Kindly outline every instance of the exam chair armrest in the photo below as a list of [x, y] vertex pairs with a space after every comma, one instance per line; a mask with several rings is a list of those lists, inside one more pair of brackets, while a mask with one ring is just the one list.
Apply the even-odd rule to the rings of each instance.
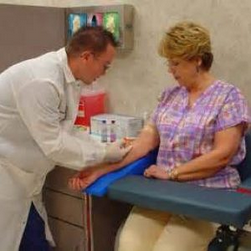
[[158, 149], [155, 149], [145, 156], [130, 164], [116, 171], [111, 172], [103, 176], [98, 179], [92, 184], [82, 191], [90, 195], [99, 196], [97, 197], [103, 196], [107, 193], [107, 189], [109, 185], [110, 185], [117, 180], [118, 180], [129, 175], [143, 175], [145, 169], [151, 165], [156, 163], [156, 160]]
[[192, 184], [163, 180], [149, 179], [142, 176], [136, 176], [132, 175], [116, 181], [108, 187], [108, 197], [117, 200], [122, 201], [143, 207], [169, 212], [175, 214], [181, 214], [191, 217], [198, 218], [222, 224], [232, 225], [238, 227], [242, 227], [251, 217], [251, 196], [233, 191], [222, 189], [200, 187]]

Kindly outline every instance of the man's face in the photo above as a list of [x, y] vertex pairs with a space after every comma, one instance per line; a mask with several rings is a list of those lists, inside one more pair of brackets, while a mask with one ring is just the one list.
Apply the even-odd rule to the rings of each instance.
[[92, 52], [90, 51], [86, 51], [81, 54], [80, 58], [78, 74], [77, 78], [81, 80], [86, 84], [90, 84], [101, 76], [105, 74], [107, 70], [110, 66], [113, 60], [116, 53], [116, 52], [115, 48], [111, 45], [109, 43], [106, 49], [103, 53], [96, 55]]

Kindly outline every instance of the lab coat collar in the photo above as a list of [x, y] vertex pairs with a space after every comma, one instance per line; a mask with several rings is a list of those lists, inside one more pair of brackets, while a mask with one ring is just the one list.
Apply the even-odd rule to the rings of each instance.
[[77, 80], [75, 78], [72, 73], [71, 69], [69, 68], [67, 56], [65, 49], [66, 48], [62, 48], [57, 51], [57, 55], [59, 59], [62, 64], [65, 77], [67, 83], [76, 83]]

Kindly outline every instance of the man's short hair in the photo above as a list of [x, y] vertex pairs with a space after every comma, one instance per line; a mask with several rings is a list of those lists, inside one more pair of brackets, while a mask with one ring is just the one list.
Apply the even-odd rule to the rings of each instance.
[[66, 46], [66, 52], [69, 57], [74, 57], [78, 55], [82, 52], [87, 50], [91, 51], [95, 54], [98, 55], [105, 51], [108, 45], [109, 44], [113, 46], [114, 47], [118, 47], [118, 43], [115, 39], [112, 33], [100, 26], [93, 27], [87, 26], [83, 26], [75, 32], [69, 41]]

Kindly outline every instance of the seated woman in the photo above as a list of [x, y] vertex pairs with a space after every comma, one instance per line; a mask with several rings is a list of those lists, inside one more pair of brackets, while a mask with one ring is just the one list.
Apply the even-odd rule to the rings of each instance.
[[[240, 177], [234, 166], [242, 161], [245, 155], [245, 149], [244, 134], [250, 121], [247, 103], [239, 89], [232, 85], [216, 78], [209, 72], [213, 61], [209, 32], [202, 26], [192, 22], [180, 22], [168, 30], [161, 41], [159, 49], [160, 55], [166, 58], [168, 70], [179, 85], [164, 90], [162, 97], [150, 120], [133, 144], [133, 149], [121, 162], [114, 164], [106, 164], [98, 167], [88, 168], [70, 181], [70, 186], [75, 189], [80, 189], [85, 187], [107, 172], [115, 170], [145, 155], [150, 151], [159, 146], [159, 150], [156, 164], [146, 169], [144, 175], [150, 178], [173, 180], [180, 182], [189, 182], [201, 186], [228, 189], [236, 188], [240, 182]], [[168, 251], [202, 251], [207, 250], [207, 245], [214, 235], [216, 226], [212, 223], [185, 217], [181, 215], [172, 215], [167, 212], [161, 212], [138, 207], [134, 207], [123, 227], [118, 239], [118, 251]]]

